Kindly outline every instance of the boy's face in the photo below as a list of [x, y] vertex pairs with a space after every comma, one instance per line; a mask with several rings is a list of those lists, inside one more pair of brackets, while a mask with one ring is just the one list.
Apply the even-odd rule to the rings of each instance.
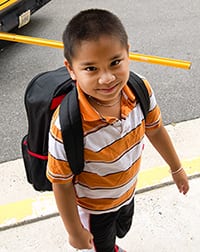
[[69, 71], [72, 78], [77, 81], [80, 87], [87, 95], [91, 96], [100, 101], [105, 103], [110, 103], [118, 99], [120, 93], [123, 87], [127, 83], [129, 76], [129, 57], [127, 49], [120, 42], [116, 37], [108, 36], [101, 36], [98, 40], [82, 41], [80, 45], [76, 46], [76, 51], [75, 55], [72, 60], [72, 64], [71, 67], [67, 61], [65, 63]]

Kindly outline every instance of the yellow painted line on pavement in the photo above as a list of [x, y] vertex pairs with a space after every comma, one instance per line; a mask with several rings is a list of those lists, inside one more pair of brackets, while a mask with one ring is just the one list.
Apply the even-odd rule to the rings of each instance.
[[[154, 167], [149, 169], [141, 170], [139, 177], [137, 186], [137, 190], [144, 190], [145, 188], [149, 188], [154, 187], [157, 185], [164, 184], [168, 182], [172, 181], [172, 179], [171, 175], [169, 171], [169, 167], [167, 166], [157, 166], [159, 167]], [[200, 157], [197, 157], [197, 158], [189, 160], [182, 161], [182, 164], [186, 172], [189, 177], [191, 176], [200, 175]]]
[[3, 205], [0, 206], [0, 230], [3, 230], [8, 228], [11, 227], [25, 223], [32, 222], [37, 219], [42, 219], [46, 216], [50, 216], [55, 215], [56, 212], [57, 214], [57, 210], [52, 191], [48, 193], [41, 193], [41, 196], [34, 198], [30, 198], [23, 200], [15, 202], [13, 202]]
[[[0, 230], [4, 230], [14, 226], [21, 225], [24, 223], [32, 222], [39, 219], [43, 219], [49, 216], [54, 216], [58, 214], [53, 194], [51, 191], [47, 193], [41, 193], [41, 196], [35, 198], [31, 198], [20, 201], [7, 204], [0, 206]], [[144, 170], [141, 170], [139, 177], [137, 188], [137, 191], [140, 192], [154, 188], [159, 185], [163, 185], [166, 183], [173, 182], [167, 166], [158, 166], [160, 167], [155, 167]], [[198, 158], [183, 161], [182, 163], [189, 177], [190, 176], [196, 176], [200, 175], [200, 157], [196, 157]]]

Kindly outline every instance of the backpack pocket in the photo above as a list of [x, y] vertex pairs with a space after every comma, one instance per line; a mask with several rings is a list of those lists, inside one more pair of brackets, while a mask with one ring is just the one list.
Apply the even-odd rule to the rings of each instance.
[[33, 153], [28, 149], [28, 135], [25, 135], [22, 140], [22, 154], [24, 162], [25, 170], [27, 179], [29, 183], [33, 185], [34, 189], [38, 191], [50, 191], [52, 190], [52, 186], [51, 182], [47, 179], [46, 174], [47, 158], [49, 157]]

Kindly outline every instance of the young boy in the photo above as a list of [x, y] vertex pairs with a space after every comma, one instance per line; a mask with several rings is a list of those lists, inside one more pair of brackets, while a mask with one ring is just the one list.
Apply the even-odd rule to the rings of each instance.
[[180, 192], [186, 194], [189, 189], [187, 177], [168, 135], [162, 123], [160, 111], [149, 83], [144, 79], [145, 84], [149, 92], [150, 102], [149, 112], [145, 120], [141, 108], [134, 95], [127, 85], [129, 77], [129, 48], [127, 34], [120, 20], [113, 14], [105, 10], [92, 9], [81, 12], [71, 19], [63, 34], [65, 64], [70, 74], [72, 79], [76, 81], [84, 134], [84, 153], [85, 165], [84, 170], [80, 175], [74, 176], [69, 166], [64, 148], [60, 129], [59, 114], [59, 107], [55, 112], [52, 120], [49, 138], [49, 153], [47, 175], [52, 184], [58, 208], [66, 229], [69, 235], [69, 242], [76, 249], [91, 249], [98, 252], [120, 252], [125, 251], [115, 244], [116, 237], [124, 237], [130, 228], [134, 211], [134, 195], [143, 147], [143, 140], [145, 134], [170, 167], [173, 178]]

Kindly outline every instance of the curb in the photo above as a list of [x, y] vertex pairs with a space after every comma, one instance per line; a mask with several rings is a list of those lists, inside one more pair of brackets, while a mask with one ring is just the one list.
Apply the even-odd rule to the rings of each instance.
[[[6, 204], [0, 206], [0, 231], [6, 230], [18, 226], [20, 226], [53, 217], [58, 216], [58, 213], [54, 197], [52, 192], [46, 192], [36, 197], [23, 200]], [[139, 176], [136, 193], [137, 194], [143, 193], [152, 190], [172, 184], [173, 182], [167, 166], [157, 166], [159, 167], [154, 167], [147, 170], [141, 170]], [[190, 180], [191, 179], [196, 177], [200, 177], [200, 157], [188, 160], [183, 160], [182, 163], [185, 168], [187, 174]]]

